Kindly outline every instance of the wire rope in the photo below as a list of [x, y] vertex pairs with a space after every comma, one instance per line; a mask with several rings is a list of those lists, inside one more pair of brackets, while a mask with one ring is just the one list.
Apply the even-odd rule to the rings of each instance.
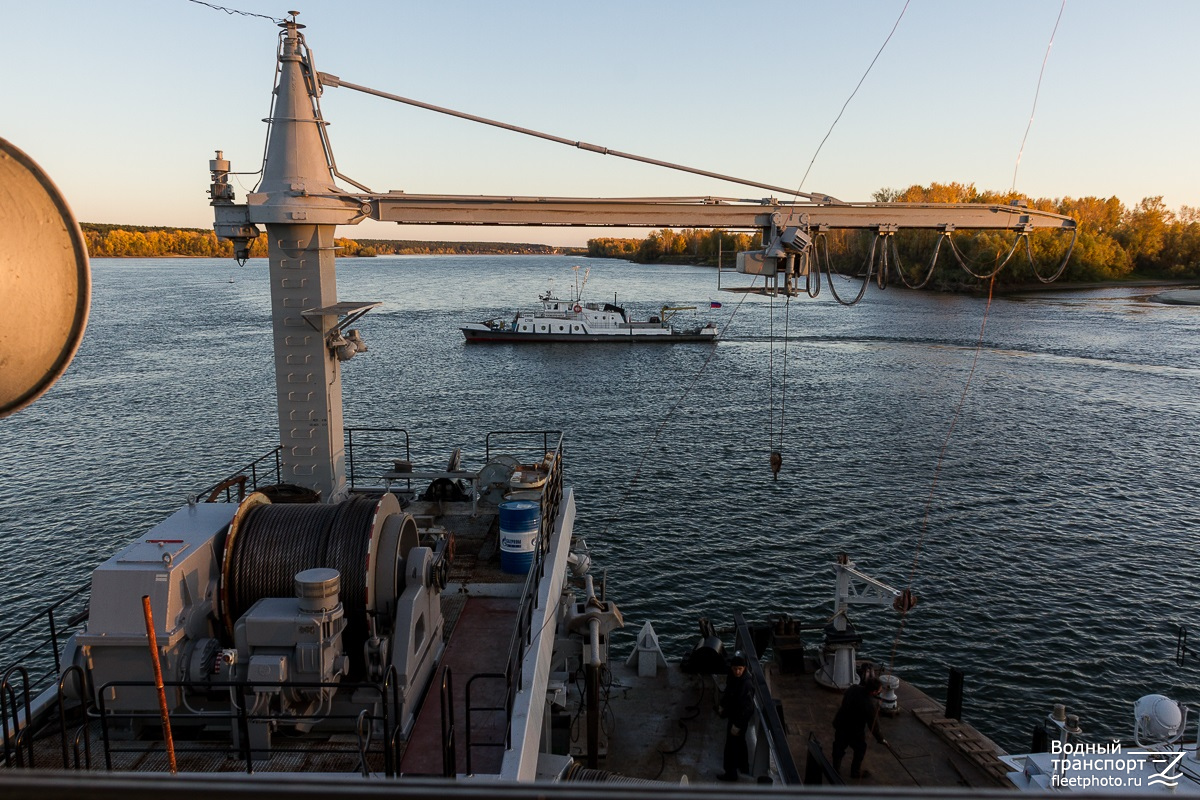
[[821, 150], [852, 100], [865, 81], [867, 77], [897, 29], [908, 7], [910, 0], [906, 1], [891, 30], [852, 92], [847, 99], [833, 122], [818, 146], [802, 179], [796, 192], [798, 196]]
[[768, 411], [767, 442], [769, 451], [773, 447], [774, 424], [774, 377], [775, 335], [774, 329], [775, 317], [775, 294], [773, 291], [769, 296], [768, 370]]
[[[906, 591], [910, 592], [917, 572], [924, 543], [927, 537], [931, 511], [945, 457], [975, 375], [983, 346], [985, 333], [993, 297], [994, 277], [989, 280], [987, 299], [970, 369], [956, 405], [939, 452], [926, 500], [919, 533], [908, 578]], [[888, 671], [894, 671], [896, 656], [906, 625], [910, 606], [905, 606], [900, 609], [901, 616], [893, 642]]]
[[790, 324], [790, 310], [791, 296], [789, 293], [785, 299], [784, 325], [781, 385], [780, 393], [781, 397], [778, 452], [782, 452], [783, 447], [786, 411], [787, 371], [788, 348]]
[[298, 572], [315, 567], [334, 568], [340, 573], [339, 599], [344, 609], [343, 649], [350, 659], [350, 677], [357, 680], [365, 674], [363, 647], [369, 635], [367, 616], [367, 569], [370, 540], [378, 499], [366, 497], [348, 500], [336, 505], [318, 504], [268, 504], [254, 507], [249, 510], [227, 556], [229, 569], [227, 618], [232, 626], [261, 598], [295, 597], [295, 577]]
[[1040, 89], [1053, 42], [1066, 5], [1066, 0], [1062, 1], [1046, 50], [1039, 73], [1029, 120], [1022, 139], [1017, 156], [1013, 174], [1012, 190], [1015, 191], [1018, 170], [1028, 136], [1032, 126], [1040, 93]]

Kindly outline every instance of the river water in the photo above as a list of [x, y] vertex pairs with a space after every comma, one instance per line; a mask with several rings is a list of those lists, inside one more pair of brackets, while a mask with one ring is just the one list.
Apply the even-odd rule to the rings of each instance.
[[[832, 611], [832, 562], [843, 551], [864, 571], [896, 587], [911, 586], [921, 601], [903, 623], [891, 608], [857, 607], [851, 615], [866, 639], [864, 651], [940, 699], [950, 667], [966, 672], [965, 718], [1010, 750], [1026, 750], [1031, 724], [1057, 702], [1066, 702], [1095, 741], [1130, 735], [1133, 700], [1152, 691], [1197, 703], [1197, 663], [1175, 664], [1176, 626], [1199, 622], [1195, 492], [1200, 464], [1195, 431], [1200, 428], [1200, 309], [1155, 303], [1150, 289], [1060, 290], [993, 300], [872, 288], [859, 306], [843, 308], [826, 293], [789, 303], [719, 291], [715, 270], [562, 257], [432, 257], [340, 260], [339, 299], [383, 302], [357, 325], [370, 349], [344, 366], [346, 424], [407, 428], [418, 463], [441, 464], [461, 444], [467, 466], [481, 466], [483, 436], [490, 430], [551, 428], [565, 431], [567, 479], [577, 491], [578, 523], [627, 622], [626, 633], [614, 637], [615, 656], [623, 658], [643, 621], [653, 621], [669, 658], [679, 658], [693, 644], [700, 616], [726, 626], [736, 610], [757, 621], [783, 612], [806, 623], [823, 622]], [[196, 259], [93, 260], [93, 309], [84, 343], [67, 373], [40, 402], [0, 423], [0, 630], [86, 579], [92, 567], [181, 504], [185, 497], [273, 447], [276, 440], [266, 264]], [[727, 332], [722, 343], [655, 346], [465, 345], [457, 325], [530, 308], [552, 282], [561, 297], [574, 291], [577, 265], [593, 270], [584, 297], [621, 302], [642, 318], [666, 303], [699, 307], [681, 317], [715, 322]], [[767, 455], [780, 449], [784, 468], [773, 481]]]

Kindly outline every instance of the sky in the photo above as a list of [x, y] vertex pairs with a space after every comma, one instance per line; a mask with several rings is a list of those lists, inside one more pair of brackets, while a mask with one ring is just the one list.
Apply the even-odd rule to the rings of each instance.
[[[1170, 209], [1200, 205], [1200, 159], [1197, 155], [1200, 3], [1193, 0], [908, 0], [727, 0], [545, 0], [288, 0], [292, 5], [255, 0], [206, 5], [188, 0], [0, 0], [1, 137], [26, 152], [52, 177], [80, 222], [210, 228], [208, 161], [219, 148], [237, 171], [254, 172], [262, 161], [278, 31], [271, 20], [218, 10], [211, 5], [279, 18], [296, 8], [318, 69], [362, 85], [577, 140], [761, 182], [866, 202], [880, 189], [954, 181], [996, 191], [1014, 188], [1032, 197], [1117, 197], [1128, 206], [1158, 195]], [[765, 191], [602, 156], [339, 89], [327, 89], [321, 103], [340, 172], [373, 189], [427, 193], [580, 196], [712, 196], [760, 198]], [[580, 246], [591, 236], [624, 233], [583, 229], [420, 228], [370, 222], [337, 233], [352, 238], [503, 240]], [[895, 31], [838, 122], [834, 122], [895, 25]], [[240, 202], [254, 182], [234, 185]]]

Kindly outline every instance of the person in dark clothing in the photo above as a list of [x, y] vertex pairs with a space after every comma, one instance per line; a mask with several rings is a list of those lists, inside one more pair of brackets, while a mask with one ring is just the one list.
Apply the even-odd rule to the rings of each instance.
[[745, 733], [754, 711], [753, 696], [753, 688], [746, 672], [746, 659], [738, 654], [731, 660], [729, 674], [720, 703], [720, 713], [727, 721], [727, 732], [723, 756], [723, 772], [716, 777], [723, 781], [737, 781], [739, 771], [749, 772]]
[[861, 769], [867, 747], [865, 731], [870, 730], [878, 743], [887, 745], [879, 727], [879, 711], [876, 700], [881, 690], [881, 683], [877, 677], [869, 677], [863, 682], [852, 686], [846, 690], [841, 705], [833, 720], [835, 734], [833, 743], [832, 754], [834, 768], [840, 773], [842, 760], [848, 747], [853, 750], [851, 777], [858, 778], [870, 774]]

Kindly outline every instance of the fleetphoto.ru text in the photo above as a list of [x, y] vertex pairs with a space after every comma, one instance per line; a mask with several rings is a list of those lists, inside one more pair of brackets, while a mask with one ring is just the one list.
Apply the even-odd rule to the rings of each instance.
[[1119, 740], [1108, 743], [1067, 743], [1052, 741], [1050, 749], [1053, 772], [1051, 786], [1079, 790], [1099, 788], [1134, 788], [1157, 784], [1171, 788], [1176, 787], [1182, 775], [1178, 767], [1185, 753], [1177, 750], [1163, 751], [1122, 751]]

